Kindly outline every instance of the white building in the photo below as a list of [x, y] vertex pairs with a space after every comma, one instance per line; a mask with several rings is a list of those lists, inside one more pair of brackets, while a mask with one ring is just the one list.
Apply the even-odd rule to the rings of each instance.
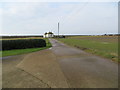
[[51, 32], [47, 32], [49, 33], [46, 33], [42, 36], [45, 38], [49, 38], [54, 37], [54, 34]]

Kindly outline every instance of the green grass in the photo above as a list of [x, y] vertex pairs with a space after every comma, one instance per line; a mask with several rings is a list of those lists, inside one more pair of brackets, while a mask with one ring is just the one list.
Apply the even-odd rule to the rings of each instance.
[[[17, 55], [24, 54], [37, 51], [49, 48], [52, 46], [48, 39], [44, 39], [46, 40], [46, 47], [36, 48], [22, 49], [10, 50], [0, 51], [0, 55], [1, 55], [0, 58], [2, 56], [3, 57], [8, 56]], [[3, 54], [1, 54], [1, 53], [2, 53]]]
[[85, 39], [75, 38], [67, 38], [63, 39], [57, 39], [71, 46], [73, 46], [81, 49], [87, 52], [101, 56], [106, 58], [111, 59], [115, 61], [119, 61], [120, 63], [120, 60], [118, 60], [118, 42], [109, 42], [105, 41], [107, 42], [103, 41], [99, 41], [95, 40], [89, 38], [89, 40]]

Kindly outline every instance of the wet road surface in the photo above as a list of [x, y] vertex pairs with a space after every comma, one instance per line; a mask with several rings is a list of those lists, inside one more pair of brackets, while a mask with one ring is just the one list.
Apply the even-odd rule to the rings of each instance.
[[85, 52], [79, 49], [68, 46], [54, 39], [50, 39], [50, 43], [51, 42], [53, 47], [48, 49], [35, 52], [24, 55], [13, 56], [5, 57], [2, 58], [2, 76], [3, 76], [2, 80], [2, 84], [3, 88], [55, 88], [69, 88], [67, 87], [74, 88], [117, 88], [118, 86], [118, 64], [115, 63], [110, 60], [99, 57]]
[[79, 49], [75, 48], [73, 48], [62, 43], [54, 39], [50, 39], [50, 43], [51, 42], [53, 47], [49, 49], [52, 50], [56, 57], [65, 76], [67, 80], [67, 82], [70, 88], [118, 88], [118, 64], [115, 63], [110, 60], [106, 59], [93, 55], [87, 53]]

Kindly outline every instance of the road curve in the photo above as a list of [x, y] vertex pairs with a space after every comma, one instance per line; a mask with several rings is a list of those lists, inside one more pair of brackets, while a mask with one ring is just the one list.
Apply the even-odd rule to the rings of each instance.
[[55, 55], [65, 76], [67, 80], [67, 82], [70, 88], [118, 88], [118, 64], [115, 63], [109, 60], [93, 55], [87, 53], [79, 49], [73, 48], [66, 45], [54, 39], [50, 39], [50, 43], [51, 42], [53, 47], [51, 48], [50, 48]]

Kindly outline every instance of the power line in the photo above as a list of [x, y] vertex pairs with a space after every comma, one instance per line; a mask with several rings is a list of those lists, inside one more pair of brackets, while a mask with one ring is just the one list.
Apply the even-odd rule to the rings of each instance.
[[[77, 13], [81, 11], [86, 7], [89, 2], [89, 0], [82, 6], [83, 7], [77, 8], [71, 13], [71, 14], [67, 16], [67, 18], [62, 21], [65, 23], [67, 19], [68, 20], [69, 20], [70, 23], [71, 17], [73, 17], [73, 14], [75, 18], [76, 15], [78, 15], [74, 13]], [[67, 22], [68, 22], [69, 21], [67, 21]]]

